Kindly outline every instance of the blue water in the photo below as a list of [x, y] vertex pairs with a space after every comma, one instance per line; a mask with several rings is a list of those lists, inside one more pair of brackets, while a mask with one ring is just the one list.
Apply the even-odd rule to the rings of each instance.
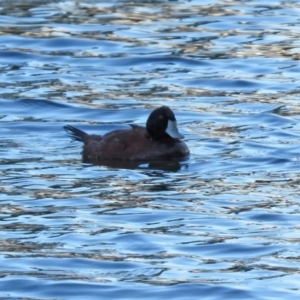
[[[300, 1], [130, 1], [30, 1], [0, 1], [0, 271], [0, 299], [195, 299], [299, 299], [300, 248], [299, 205], [300, 80], [299, 45], [300, 26], [299, 17]], [[95, 166], [81, 163], [81, 144], [71, 141], [62, 127], [68, 123], [90, 133], [102, 134], [111, 130], [128, 128], [129, 124], [144, 125], [150, 112], [159, 105], [168, 105], [175, 111], [180, 131], [191, 151], [190, 159], [178, 163], [104, 166]]]

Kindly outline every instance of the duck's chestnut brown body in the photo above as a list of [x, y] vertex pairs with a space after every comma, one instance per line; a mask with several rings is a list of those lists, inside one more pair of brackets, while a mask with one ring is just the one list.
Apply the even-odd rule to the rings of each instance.
[[147, 121], [146, 128], [141, 126], [131, 125], [131, 129], [121, 130], [117, 130], [109, 132], [102, 136], [98, 135], [90, 135], [74, 127], [67, 125], [64, 128], [71, 136], [75, 140], [83, 142], [83, 161], [96, 164], [108, 160], [129, 160], [134, 161], [167, 160], [179, 158], [186, 158], [189, 154], [189, 150], [186, 144], [179, 139], [183, 137], [178, 131], [175, 116], [169, 107], [162, 106], [151, 113]]

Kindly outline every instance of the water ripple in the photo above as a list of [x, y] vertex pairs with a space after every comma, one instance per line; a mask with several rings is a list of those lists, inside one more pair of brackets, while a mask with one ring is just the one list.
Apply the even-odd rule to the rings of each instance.
[[[192, 1], [159, 1], [141, 2], [57, 1], [31, 0], [10, 2], [2, 1], [0, 5], [0, 84], [1, 90], [0, 109], [0, 213], [1, 299], [80, 299], [84, 297], [90, 299], [190, 299], [201, 296], [205, 299], [299, 299], [299, 238], [299, 125], [299, 1], [248, 2]], [[150, 111], [160, 105], [169, 105], [175, 112], [179, 126], [191, 151], [190, 159], [177, 163], [148, 162], [95, 166], [81, 163], [81, 144], [70, 141], [62, 127], [71, 123], [90, 133], [103, 134], [111, 130], [128, 128], [130, 123], [144, 125]]]

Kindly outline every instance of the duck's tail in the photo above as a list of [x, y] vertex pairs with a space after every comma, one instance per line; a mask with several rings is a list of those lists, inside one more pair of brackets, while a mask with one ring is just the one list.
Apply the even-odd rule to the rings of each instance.
[[68, 125], [67, 125], [63, 127], [68, 134], [69, 134], [73, 141], [74, 140], [84, 143], [85, 138], [89, 135], [87, 133], [76, 128], [72, 126]]

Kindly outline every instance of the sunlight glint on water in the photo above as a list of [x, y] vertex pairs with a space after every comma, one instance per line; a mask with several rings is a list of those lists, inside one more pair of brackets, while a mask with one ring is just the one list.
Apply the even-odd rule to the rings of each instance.
[[[136, 2], [118, 1], [31, 1], [0, 2], [0, 94], [0, 211], [1, 299], [120, 299], [193, 299], [199, 297], [206, 299], [299, 299], [299, 139], [299, 1], [263, 3], [259, 1], [177, 1]], [[177, 163], [129, 165], [120, 167], [94, 166], [81, 162], [81, 144], [71, 141], [62, 128], [68, 123], [90, 133], [103, 134], [111, 130], [128, 128], [129, 124], [144, 125], [150, 112], [159, 105], [168, 105], [174, 110], [180, 130], [191, 151], [191, 159]]]

